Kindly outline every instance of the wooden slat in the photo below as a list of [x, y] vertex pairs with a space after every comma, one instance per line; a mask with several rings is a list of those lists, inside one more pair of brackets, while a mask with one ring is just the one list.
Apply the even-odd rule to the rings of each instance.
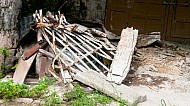
[[23, 83], [28, 72], [36, 56], [36, 54], [35, 54], [27, 60], [22, 60], [24, 59], [20, 58], [18, 65], [13, 76], [13, 81], [16, 83], [22, 84]]
[[46, 56], [42, 56], [41, 61], [40, 71], [39, 76], [40, 80], [44, 75], [45, 77], [46, 67], [47, 57]]
[[119, 84], [122, 82], [127, 75], [127, 74], [129, 71], [132, 58], [132, 57], [137, 40], [138, 32], [138, 30], [133, 30], [133, 28], [126, 28], [128, 29], [123, 29], [121, 36], [121, 40], [120, 40], [117, 48], [116, 55], [115, 55], [110, 68], [111, 72], [111, 73], [107, 74], [109, 75], [107, 76], [109, 81], [112, 81]]
[[36, 44], [24, 52], [22, 57], [25, 61], [26, 60], [29, 58], [39, 50], [40, 48], [41, 47], [39, 43]]

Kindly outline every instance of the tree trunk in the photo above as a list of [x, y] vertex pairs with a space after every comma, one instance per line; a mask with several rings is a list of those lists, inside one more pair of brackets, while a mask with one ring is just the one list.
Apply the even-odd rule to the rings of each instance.
[[9, 58], [5, 59], [3, 55], [0, 52], [0, 67], [2, 63], [9, 64], [12, 62], [13, 56], [15, 53], [16, 48], [18, 43], [19, 37], [18, 17], [22, 4], [21, 0], [0, 0], [0, 49], [3, 48], [7, 48], [9, 53], [12, 55]]

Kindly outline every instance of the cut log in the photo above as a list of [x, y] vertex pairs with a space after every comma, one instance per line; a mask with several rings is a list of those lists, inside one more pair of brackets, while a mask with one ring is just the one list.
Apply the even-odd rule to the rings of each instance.
[[135, 91], [127, 86], [122, 84], [120, 85], [114, 84], [116, 83], [111, 83], [108, 81], [107, 81], [105, 76], [100, 74], [101, 73], [96, 72], [92, 70], [88, 70], [84, 72], [79, 72], [78, 70], [77, 74], [75, 74], [73, 75], [75, 80], [79, 81], [91, 87], [108, 95], [111, 97], [116, 98], [114, 99], [128, 100], [130, 104], [131, 103], [136, 100], [139, 96], [139, 94]]
[[114, 82], [118, 84], [122, 84], [121, 83], [125, 78], [127, 75], [127, 74], [129, 71], [132, 58], [132, 57], [137, 40], [138, 32], [138, 30], [133, 30], [133, 28], [126, 28], [128, 29], [123, 29], [121, 36], [121, 38], [117, 47], [116, 55], [115, 55], [110, 68], [111, 73], [108, 73], [107, 79], [110, 81]]
[[14, 83], [17, 83], [22, 84], [23, 83], [28, 72], [36, 56], [36, 54], [35, 54], [27, 60], [22, 60], [24, 59], [20, 58], [18, 65], [13, 76], [13, 79]]

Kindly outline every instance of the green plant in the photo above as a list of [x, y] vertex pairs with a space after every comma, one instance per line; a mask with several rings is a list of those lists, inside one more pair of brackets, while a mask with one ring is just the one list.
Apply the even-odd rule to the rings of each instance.
[[8, 70], [8, 66], [6, 64], [2, 63], [1, 66], [1, 70]]
[[167, 106], [165, 100], [163, 99], [161, 99], [161, 106]]
[[86, 93], [84, 89], [79, 86], [80, 85], [75, 84], [74, 87], [75, 87], [73, 91], [65, 93], [65, 97], [70, 101], [72, 106], [97, 106], [99, 104], [106, 104], [110, 103], [113, 99], [104, 94], [101, 93], [97, 91], [95, 91], [91, 93]]
[[127, 100], [115, 99], [112, 98], [96, 90], [91, 93], [86, 93], [84, 89], [77, 84], [74, 85], [74, 90], [70, 92], [66, 92], [65, 95], [65, 96], [71, 104], [73, 106], [96, 106], [100, 104], [105, 105], [112, 102], [113, 101], [119, 102], [120, 103], [119, 106], [128, 106], [128, 102]]
[[44, 102], [43, 106], [60, 106], [62, 102], [62, 101], [59, 95], [54, 91], [51, 95], [46, 98], [45, 99], [45, 104]]
[[[0, 72], [1, 70], [0, 74], [0, 78], [4, 77], [4, 76], [12, 70], [16, 69], [17, 64], [16, 64], [13, 66], [9, 66], [6, 64], [5, 63], [6, 60], [9, 56], [10, 58], [10, 53], [9, 53], [7, 48], [2, 48], [1, 47], [0, 52], [3, 56], [4, 58], [3, 62], [0, 64]], [[17, 59], [17, 61], [18, 61], [18, 60]]]
[[[8, 69], [8, 66], [5, 64], [4, 63], [7, 57], [10, 57], [10, 53], [9, 53], [7, 48], [2, 48], [1, 47], [0, 52], [3, 56], [4, 58], [3, 64], [2, 62], [1, 65], [0, 70], [3, 70], [4, 71]], [[5, 73], [0, 73], [3, 75]]]
[[6, 48], [1, 48], [0, 51], [0, 53], [4, 56], [5, 60], [7, 57], [10, 57], [10, 53], [9, 53], [7, 48], [5, 47]]
[[0, 98], [3, 99], [10, 99], [20, 97], [26, 97], [30, 96], [30, 93], [26, 85], [24, 84], [17, 84], [13, 83], [13, 81], [11, 80], [9, 80], [5, 82], [1, 81], [0, 82]]
[[42, 80], [41, 79], [38, 83], [38, 86], [33, 87], [33, 89], [31, 91], [31, 96], [34, 97], [41, 97], [45, 92], [46, 94], [47, 90], [48, 86], [53, 84], [54, 81], [55, 83], [55, 79], [50, 80], [46, 77], [43, 77]]
[[18, 64], [16, 64], [10, 68], [13, 70], [15, 70]]
[[23, 84], [16, 84], [12, 82], [14, 81], [10, 80], [6, 81], [7, 82], [1, 81], [0, 82], [0, 99], [9, 99], [21, 97], [33, 97], [31, 98], [39, 97], [43, 96], [47, 91], [48, 86], [52, 84], [53, 84], [53, 83], [55, 80], [56, 79], [50, 80], [49, 81], [47, 77], [44, 77], [43, 80], [40, 80], [38, 85], [34, 87], [31, 89], [28, 88], [27, 85]]
[[128, 106], [128, 101], [126, 100], [120, 100], [119, 103], [120, 101], [120, 106]]

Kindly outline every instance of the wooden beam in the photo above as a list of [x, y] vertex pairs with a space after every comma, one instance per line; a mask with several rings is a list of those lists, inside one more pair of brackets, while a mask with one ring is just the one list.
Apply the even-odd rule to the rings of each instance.
[[36, 44], [30, 48], [26, 50], [23, 54], [22, 58], [25, 60], [29, 59], [32, 55], [33, 57], [33, 53], [34, 55], [40, 48], [40, 44], [38, 43]]
[[118, 84], [121, 84], [123, 80], [124, 80], [127, 75], [128, 71], [129, 72], [132, 59], [132, 57], [137, 40], [138, 32], [138, 30], [133, 30], [133, 28], [126, 28], [125, 30], [124, 28], [121, 34], [121, 38], [117, 47], [117, 50], [111, 65], [110, 69], [111, 73], [110, 74], [109, 72], [107, 77], [109, 81], [112, 81]]
[[122, 85], [118, 85], [114, 83], [109, 83], [111, 82], [107, 81], [105, 76], [93, 70], [86, 70], [88, 71], [82, 72], [78, 71], [77, 73], [73, 75], [75, 80], [79, 81], [89, 86], [106, 94], [116, 99], [127, 100], [131, 103], [135, 101], [139, 96], [139, 94], [134, 90], [125, 85], [121, 84]]

